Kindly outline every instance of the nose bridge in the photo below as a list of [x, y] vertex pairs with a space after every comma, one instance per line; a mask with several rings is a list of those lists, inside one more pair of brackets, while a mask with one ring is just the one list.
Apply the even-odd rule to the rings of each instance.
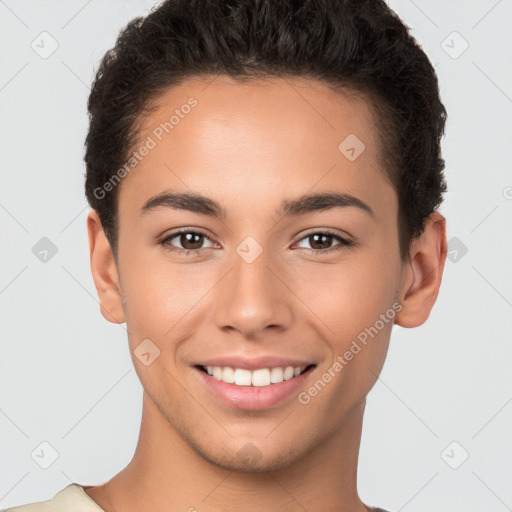
[[215, 303], [215, 319], [219, 328], [231, 327], [241, 332], [246, 336], [255, 335], [257, 331], [269, 326], [282, 327], [289, 323], [291, 316], [289, 305], [286, 301], [285, 289], [276, 276], [279, 266], [277, 261], [270, 251], [263, 248], [252, 237], [247, 237], [234, 251], [229, 263], [230, 272], [220, 284]]

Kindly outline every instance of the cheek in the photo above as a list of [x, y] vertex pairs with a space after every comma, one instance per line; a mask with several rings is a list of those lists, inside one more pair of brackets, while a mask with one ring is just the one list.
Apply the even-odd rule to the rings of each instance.
[[144, 337], [154, 337], [161, 340], [167, 336], [171, 336], [173, 327], [180, 325], [189, 315], [193, 316], [196, 307], [214, 283], [214, 278], [205, 266], [195, 265], [192, 272], [192, 266], [171, 264], [160, 253], [158, 258], [150, 257], [142, 252], [138, 254], [132, 253], [125, 257], [120, 268], [122, 279], [122, 291], [126, 307], [125, 311], [131, 332]]
[[335, 273], [327, 268], [316, 274], [310, 274], [310, 282], [318, 283], [317, 292], [313, 293], [310, 288], [304, 287], [302, 292], [305, 296], [304, 302], [310, 305], [314, 314], [314, 324], [321, 332], [330, 355], [319, 372], [318, 378], [306, 392], [303, 400], [311, 400], [311, 406], [318, 418], [328, 409], [330, 427], [336, 428], [338, 419], [346, 414], [348, 409], [362, 402], [375, 383], [385, 361], [396, 310], [393, 306], [397, 275], [392, 265], [366, 261], [362, 259], [338, 266]]
[[397, 290], [399, 277], [398, 268], [393, 261], [385, 257], [380, 258], [360, 253], [357, 257], [349, 258], [337, 265], [319, 265], [315, 268], [310, 266], [304, 274], [305, 279], [295, 282], [297, 293], [304, 303], [310, 307], [313, 314], [325, 327], [322, 331], [330, 340], [341, 340], [331, 344], [335, 346], [341, 343], [340, 350], [346, 341], [355, 337], [366, 328], [371, 327], [392, 305]]

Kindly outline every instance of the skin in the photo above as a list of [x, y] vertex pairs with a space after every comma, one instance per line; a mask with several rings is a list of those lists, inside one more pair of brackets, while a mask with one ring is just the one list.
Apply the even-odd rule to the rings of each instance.
[[[142, 424], [135, 455], [126, 467], [105, 484], [86, 488], [86, 493], [107, 512], [196, 510], [216, 512], [233, 510], [278, 512], [304, 510], [367, 511], [356, 490], [357, 463], [365, 401], [384, 363], [393, 324], [391, 320], [306, 406], [298, 402], [296, 394], [265, 411], [249, 411], [221, 404], [199, 379], [191, 364], [203, 358], [232, 354], [300, 357], [317, 364], [303, 388], [307, 389], [350, 347], [353, 340], [396, 303], [402, 307], [393, 320], [402, 327], [417, 327], [426, 321], [438, 295], [446, 254], [445, 219], [436, 211], [428, 218], [423, 234], [413, 242], [410, 261], [400, 260], [397, 227], [398, 199], [380, 164], [382, 158], [372, 108], [363, 96], [335, 93], [314, 79], [275, 79], [242, 84], [226, 77], [189, 80], [165, 92], [158, 100], [160, 107], [146, 121], [143, 138], [192, 96], [199, 104], [160, 142], [119, 185], [119, 242], [116, 262], [94, 209], [87, 218], [91, 267], [104, 318], [113, 323], [126, 322], [133, 362], [144, 389]], [[352, 206], [278, 218], [274, 212], [283, 202], [311, 192], [338, 192], [351, 194], [370, 206], [374, 215]], [[171, 190], [206, 195], [226, 209], [227, 217], [221, 220], [202, 214], [162, 206], [142, 215], [139, 210], [150, 197]], [[168, 251], [170, 247], [190, 247], [179, 235], [163, 246], [158, 242], [182, 226], [206, 235], [197, 254], [186, 256]], [[351, 132], [364, 142], [366, 150], [351, 162], [337, 148]], [[147, 337], [161, 350], [160, 356], [147, 367], [132, 352]], [[264, 252], [250, 265], [235, 250], [248, 235], [255, 239]], [[314, 241], [309, 232], [322, 233], [327, 229], [357, 242], [343, 247], [337, 239]], [[245, 461], [236, 456], [245, 443], [253, 443], [260, 456]], [[331, 247], [342, 248], [323, 255], [318, 253]]]

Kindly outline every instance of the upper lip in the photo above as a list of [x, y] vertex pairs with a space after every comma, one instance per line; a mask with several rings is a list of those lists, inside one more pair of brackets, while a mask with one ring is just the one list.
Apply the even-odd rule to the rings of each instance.
[[283, 368], [291, 366], [292, 367], [305, 367], [314, 364], [313, 362], [291, 358], [286, 358], [269, 355], [261, 356], [248, 358], [241, 356], [221, 356], [200, 361], [194, 364], [194, 366], [228, 367], [246, 369], [252, 371], [258, 369], [279, 367]]

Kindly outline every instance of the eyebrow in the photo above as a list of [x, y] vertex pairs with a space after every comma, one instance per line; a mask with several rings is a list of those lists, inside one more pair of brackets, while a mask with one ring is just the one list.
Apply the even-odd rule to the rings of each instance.
[[[323, 211], [335, 208], [354, 207], [359, 208], [375, 218], [375, 214], [368, 204], [356, 197], [349, 194], [337, 192], [327, 192], [323, 193], [306, 194], [296, 199], [283, 201], [280, 207], [275, 212], [278, 217], [291, 216], [297, 216], [319, 211]], [[178, 210], [185, 210], [221, 219], [226, 219], [227, 211], [218, 203], [211, 199], [196, 193], [181, 193], [165, 191], [147, 200], [140, 210], [141, 215], [160, 207], [165, 207]]]

